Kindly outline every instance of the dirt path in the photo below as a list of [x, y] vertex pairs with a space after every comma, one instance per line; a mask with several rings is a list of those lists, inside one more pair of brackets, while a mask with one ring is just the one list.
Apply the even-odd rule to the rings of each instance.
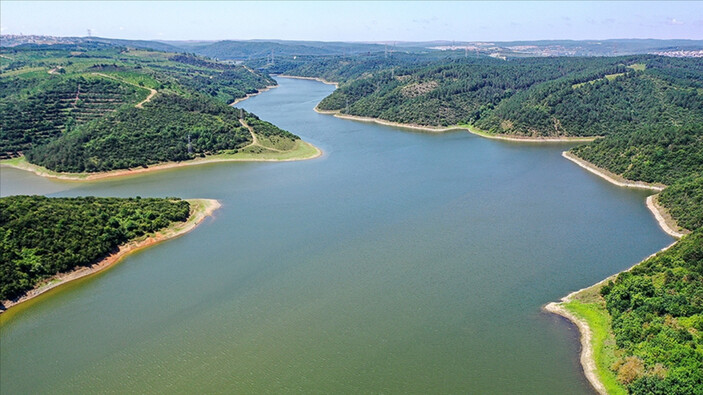
[[248, 129], [252, 137], [252, 143], [242, 148], [243, 149], [249, 148], [250, 147], [257, 146], [267, 150], [269, 150], [277, 152], [285, 152], [285, 151], [278, 149], [265, 146], [261, 144], [260, 143], [257, 136], [254, 132], [253, 128], [249, 125], [242, 119], [239, 119], [240, 123]]
[[150, 91], [149, 95], [142, 101], [136, 104], [134, 108], [143, 108], [143, 104], [151, 101], [151, 100], [158, 92], [154, 89], [138, 85], [139, 84], [132, 83], [119, 78], [101, 73], [93, 73], [93, 74], [108, 78], [128, 84], [139, 88], [146, 89]]
[[247, 148], [252, 146], [259, 145], [257, 136], [254, 132], [252, 127], [245, 122], [244, 119], [240, 118], [239, 120], [242, 125], [246, 127], [249, 131], [253, 140], [252, 143], [242, 148]]

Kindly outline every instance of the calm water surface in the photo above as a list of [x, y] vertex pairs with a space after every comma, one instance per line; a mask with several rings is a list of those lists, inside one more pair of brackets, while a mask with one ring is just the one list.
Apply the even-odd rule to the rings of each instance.
[[217, 198], [224, 206], [192, 233], [132, 255], [102, 274], [69, 285], [1, 316], [0, 390], [1, 394], [77, 393], [403, 393], [568, 394], [592, 393], [578, 365], [578, 331], [560, 318], [542, 313], [541, 305], [624, 269], [671, 242], [643, 205], [646, 193], [614, 187], [559, 156], [569, 145], [516, 144], [483, 139], [464, 132], [436, 135], [338, 119], [311, 110], [333, 87], [312, 81], [280, 79], [280, 87], [243, 102], [243, 107], [319, 146], [326, 154], [318, 160], [283, 163], [234, 163], [197, 166], [122, 179], [88, 183], [55, 182], [4, 168], [0, 180], [1, 194], [41, 193], [53, 196], [167, 196]]

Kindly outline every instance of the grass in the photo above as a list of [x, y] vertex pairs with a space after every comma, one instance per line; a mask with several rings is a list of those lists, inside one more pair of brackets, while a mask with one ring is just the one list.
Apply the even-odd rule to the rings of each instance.
[[319, 151], [317, 148], [310, 144], [301, 140], [296, 140], [295, 144], [290, 150], [282, 151], [277, 151], [269, 150], [264, 147], [252, 147], [252, 149], [244, 149], [234, 154], [220, 154], [208, 157], [208, 159], [219, 160], [273, 160], [286, 160], [305, 159], [312, 158], [318, 155]]
[[[320, 155], [320, 151], [314, 146], [301, 140], [296, 140], [295, 145], [292, 149], [284, 151], [274, 151], [261, 146], [255, 146], [250, 150], [245, 149], [236, 153], [224, 153], [182, 162], [177, 162], [181, 165], [198, 164], [215, 162], [236, 161], [284, 161], [301, 160], [314, 158]], [[24, 156], [5, 160], [0, 160], [0, 165], [30, 171], [38, 175], [46, 177], [57, 178], [69, 181], [87, 181], [89, 177], [94, 176], [91, 180], [101, 178], [100, 176], [110, 176], [110, 173], [117, 173], [128, 169], [120, 169], [103, 173], [63, 173], [50, 170], [44, 167], [28, 163]], [[149, 168], [158, 168], [159, 165], [166, 165], [170, 162], [165, 163], [150, 165]], [[128, 172], [124, 174], [117, 174], [121, 176], [133, 175]]]
[[148, 75], [140, 73], [129, 71], [105, 71], [100, 73], [106, 75], [107, 75], [123, 81], [130, 84], [139, 86], [145, 88], [149, 88], [156, 89], [160, 88], [161, 83], [152, 77]]
[[267, 148], [272, 148], [278, 150], [285, 151], [297, 148], [296, 147], [296, 141], [288, 138], [283, 138], [279, 136], [275, 136], [265, 137], [261, 135], [257, 134], [257, 138], [260, 145]]
[[617, 361], [615, 340], [611, 328], [611, 319], [605, 307], [605, 303], [600, 294], [603, 283], [588, 288], [573, 296], [570, 301], [562, 304], [563, 307], [576, 316], [584, 320], [591, 330], [592, 334], [591, 342], [593, 350], [593, 357], [595, 361], [599, 378], [609, 394], [614, 395], [627, 394], [627, 390], [617, 381], [616, 374], [609, 368]]
[[[605, 79], [611, 81], [620, 76], [625, 75], [625, 73], [616, 73], [612, 74], [608, 74], [603, 77], [605, 78], [600, 78], [589, 81], [576, 84], [573, 84], [571, 88], [576, 89], [586, 85], [587, 84], [592, 84], [598, 81]], [[638, 65], [633, 65], [628, 67], [632, 68], [636, 70], [640, 70]], [[640, 66], [644, 67], [644, 64]], [[636, 66], [638, 67], [633, 67]]]
[[646, 69], [646, 65], [643, 63], [637, 63], [627, 66], [627, 67], [637, 71], [643, 71]]
[[36, 72], [40, 72], [48, 74], [48, 72], [49, 68], [45, 67], [24, 67], [26, 68], [21, 68], [16, 70], [8, 71], [3, 71], [2, 76], [4, 77], [15, 76]]
[[539, 137], [535, 138], [527, 136], [507, 134], [492, 133], [478, 128], [470, 124], [459, 124], [449, 127], [452, 129], [464, 129], [468, 130], [472, 133], [487, 138], [498, 139], [528, 143], [533, 142], [541, 143], [548, 142], [563, 142], [567, 141], [582, 142], [594, 141], [597, 138], [593, 136], [554, 136], [554, 139], [550, 140], [550, 137], [540, 138]]

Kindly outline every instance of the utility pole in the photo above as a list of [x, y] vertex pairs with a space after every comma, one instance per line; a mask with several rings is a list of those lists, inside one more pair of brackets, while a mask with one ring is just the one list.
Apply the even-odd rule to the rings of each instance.
[[187, 148], [188, 154], [192, 154], [192, 146], [190, 132], [188, 134], [188, 141]]
[[349, 111], [349, 101], [347, 96], [346, 101], [346, 109], [345, 111], [348, 115]]

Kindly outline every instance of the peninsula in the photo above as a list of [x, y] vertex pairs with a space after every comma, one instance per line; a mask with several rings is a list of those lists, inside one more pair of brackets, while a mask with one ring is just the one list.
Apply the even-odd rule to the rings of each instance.
[[[130, 253], [184, 234], [193, 229], [220, 207], [220, 202], [212, 199], [192, 199], [186, 200], [134, 198], [47, 198], [39, 196], [13, 196], [0, 199], [0, 207], [3, 213], [0, 219], [0, 231], [11, 236], [3, 241], [2, 250], [8, 260], [2, 264], [0, 306], [0, 312], [45, 293], [63, 284], [104, 270], [118, 262]], [[28, 228], [37, 222], [43, 223], [47, 230], [54, 233], [54, 237], [48, 240], [41, 235], [45, 233]], [[24, 241], [20, 242], [19, 235], [23, 235]]]
[[102, 43], [92, 43], [87, 45], [21, 47], [6, 49], [12, 60], [3, 58], [0, 64], [0, 81], [4, 89], [0, 104], [0, 165], [31, 171], [38, 175], [71, 180], [99, 179], [187, 165], [226, 161], [285, 161], [309, 159], [319, 156], [321, 151], [293, 134], [260, 119], [255, 115], [228, 105], [275, 86], [276, 81], [245, 66], [223, 63], [191, 55], [137, 49]]

